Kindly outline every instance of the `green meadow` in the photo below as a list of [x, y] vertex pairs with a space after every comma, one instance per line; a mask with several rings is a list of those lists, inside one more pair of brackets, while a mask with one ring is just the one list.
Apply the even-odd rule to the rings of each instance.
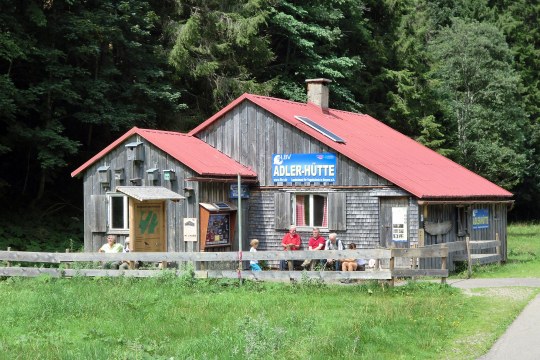
[[[36, 278], [3, 278], [0, 282], [0, 359], [316, 359], [475, 359], [485, 353], [530, 300], [540, 289], [518, 288], [482, 289], [466, 292], [437, 283], [418, 282], [392, 288], [373, 282], [350, 285], [332, 285], [306, 280], [292, 284], [244, 282], [241, 286], [237, 280], [221, 280], [195, 279], [188, 274], [179, 278], [165, 270], [161, 276], [153, 278], [86, 278], [56, 279], [45, 276]], [[503, 266], [476, 267], [473, 277], [522, 277], [539, 275], [538, 246], [540, 227], [536, 225], [516, 225], [509, 228], [509, 263]]]

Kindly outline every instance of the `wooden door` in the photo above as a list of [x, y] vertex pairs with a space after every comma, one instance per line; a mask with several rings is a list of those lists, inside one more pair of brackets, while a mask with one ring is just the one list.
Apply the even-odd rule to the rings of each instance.
[[409, 217], [408, 198], [402, 197], [390, 197], [386, 198], [380, 198], [379, 202], [380, 206], [379, 210], [380, 238], [380, 246], [388, 248], [408, 248], [410, 243], [409, 234]]

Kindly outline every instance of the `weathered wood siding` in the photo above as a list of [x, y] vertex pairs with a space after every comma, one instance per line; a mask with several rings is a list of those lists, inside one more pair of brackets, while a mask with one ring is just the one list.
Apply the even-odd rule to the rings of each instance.
[[260, 186], [273, 186], [271, 170], [272, 166], [272, 154], [279, 153], [337, 153], [337, 180], [334, 186], [388, 186], [392, 185], [387, 180], [364, 168], [330, 148], [249, 101], [244, 101], [211, 125], [197, 134], [199, 138], [241, 163], [252, 168], [258, 175]]
[[[126, 144], [137, 140], [137, 136], [133, 136], [105, 155], [97, 162], [85, 170], [83, 178], [84, 198], [84, 247], [86, 252], [97, 251], [105, 241], [105, 237], [108, 232], [107, 221], [107, 215], [106, 192], [115, 190], [116, 186], [132, 185], [129, 180], [133, 178], [142, 178], [142, 185], [151, 186], [163, 186], [183, 195], [185, 184], [184, 179], [196, 175], [193, 171], [143, 139], [145, 150], [145, 156], [144, 161], [135, 163], [127, 160]], [[198, 204], [194, 196], [178, 202], [167, 201], [167, 251], [198, 251], [198, 244], [183, 242], [183, 217], [198, 217]], [[104, 165], [110, 165], [111, 181], [110, 186], [104, 188], [98, 179], [97, 168]], [[146, 180], [146, 170], [152, 168], [159, 168], [160, 180], [151, 183]], [[176, 181], [162, 181], [162, 173], [163, 169], [173, 169], [176, 173]], [[114, 169], [124, 168], [124, 181], [115, 181]], [[117, 235], [120, 242], [128, 235], [127, 231], [110, 232]], [[198, 190], [198, 183], [193, 183], [189, 186], [194, 188], [196, 194]]]
[[[425, 245], [431, 245], [439, 243], [445, 243], [465, 240], [466, 235], [470, 236], [470, 240], [495, 240], [497, 232], [501, 241], [501, 255], [504, 262], [507, 258], [507, 204], [494, 203], [492, 204], [482, 204], [466, 205], [467, 209], [467, 234], [462, 236], [458, 236], [457, 213], [457, 209], [456, 205], [422, 205], [427, 207], [427, 216], [424, 221], [440, 222], [450, 220], [452, 224], [452, 229], [446, 234], [440, 235], [439, 240], [436, 235], [431, 235], [425, 232]], [[472, 209], [485, 209], [489, 209], [489, 227], [486, 229], [472, 230]], [[427, 258], [420, 261], [421, 268], [440, 268], [441, 263], [439, 259], [431, 258]], [[450, 271], [455, 270], [452, 253], [450, 252], [447, 265]], [[490, 250], [483, 250], [478, 253], [488, 253]], [[419, 208], [420, 215], [424, 209]]]
[[[501, 240], [501, 254], [503, 262], [507, 260], [507, 214], [508, 208], [506, 204], [495, 203], [493, 204], [480, 204], [472, 206], [469, 214], [468, 212], [469, 222], [468, 221], [469, 226], [470, 240], [494, 240], [497, 232], [499, 235], [499, 240]], [[472, 209], [489, 209], [489, 227], [486, 229], [472, 230]], [[489, 253], [489, 250], [483, 250], [478, 253]]]
[[[321, 229], [321, 235], [327, 238], [329, 232], [336, 232], [345, 245], [354, 242], [358, 248], [380, 248], [379, 228], [380, 196], [405, 196], [405, 191], [390, 189], [342, 190], [335, 192], [345, 198], [344, 205], [346, 231]], [[260, 240], [260, 250], [281, 250], [281, 240], [287, 229], [277, 228], [275, 223], [276, 213], [276, 194], [284, 192], [279, 190], [264, 190], [251, 191], [249, 202], [248, 215], [249, 219], [248, 228], [248, 235], [249, 239], [256, 238]], [[413, 206], [410, 210], [409, 227], [414, 230], [410, 231], [411, 241], [416, 242], [418, 234], [417, 207]], [[310, 229], [306, 231], [299, 230], [302, 240], [302, 249], [307, 249], [307, 244], [311, 233]]]

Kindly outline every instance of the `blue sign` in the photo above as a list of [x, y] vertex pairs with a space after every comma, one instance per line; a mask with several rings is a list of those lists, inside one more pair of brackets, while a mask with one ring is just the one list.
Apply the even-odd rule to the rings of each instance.
[[[236, 184], [230, 184], [229, 198], [232, 199], [238, 199], [238, 185]], [[241, 197], [242, 199], [249, 198], [249, 186], [247, 185], [241, 185]]]
[[325, 182], [334, 183], [336, 179], [337, 158], [335, 154], [329, 153], [323, 153], [319, 154], [272, 154], [272, 182], [285, 182], [289, 183], [300, 182]]
[[473, 209], [472, 216], [472, 229], [474, 230], [485, 229], [489, 228], [489, 210], [487, 209]]

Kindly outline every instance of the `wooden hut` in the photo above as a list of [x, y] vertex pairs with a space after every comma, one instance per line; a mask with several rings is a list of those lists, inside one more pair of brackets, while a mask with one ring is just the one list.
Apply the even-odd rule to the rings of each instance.
[[[236, 207], [228, 202], [228, 183], [236, 180], [239, 173], [247, 182], [256, 180], [255, 173], [197, 138], [182, 133], [133, 128], [73, 172], [71, 176], [82, 176], [84, 184], [84, 237], [85, 251], [97, 251], [104, 242], [107, 234], [116, 234], [121, 240], [130, 235], [132, 250], [145, 251], [198, 251], [207, 247], [222, 250], [234, 250], [234, 230]], [[199, 242], [201, 231], [215, 232], [206, 245], [206, 236]], [[207, 219], [206, 225], [197, 221], [202, 215]], [[215, 222], [215, 226], [208, 226], [208, 221]]]
[[[102, 237], [96, 241], [92, 225], [107, 218], [105, 211], [94, 204], [93, 196], [106, 194], [116, 183], [105, 190], [100, 182], [100, 170], [113, 172], [122, 167], [128, 174], [123, 181], [144, 176], [144, 170], [135, 173], [125, 151], [139, 142], [145, 142], [144, 169], [174, 169], [176, 173], [176, 185], [168, 184], [171, 190], [193, 189], [193, 196], [175, 205], [178, 210], [169, 212], [169, 251], [186, 251], [177, 235], [183, 217], [195, 217], [202, 232], [201, 221], [208, 224], [205, 211], [219, 203], [235, 205], [238, 194], [243, 197], [243, 249], [247, 248], [249, 239], [260, 239], [260, 250], [279, 250], [282, 236], [290, 224], [295, 224], [306, 246], [311, 228], [317, 225], [324, 236], [333, 231], [346, 243], [353, 242], [360, 248], [393, 247], [411, 247], [463, 240], [467, 235], [472, 240], [501, 239], [502, 258], [506, 260], [507, 212], [512, 203], [511, 193], [411, 139], [368, 115], [337, 110], [329, 108], [329, 79], [308, 79], [308, 103], [301, 103], [250, 94], [244, 94], [187, 134], [167, 133], [178, 140], [168, 142], [166, 148], [148, 134], [161, 134], [156, 131], [133, 129], [72, 174], [84, 173], [85, 219], [85, 246], [95, 250]], [[201, 149], [193, 152], [189, 160], [178, 155], [186, 148], [187, 141], [197, 141]], [[233, 177], [241, 172], [244, 188], [237, 192]], [[208, 233], [198, 234], [197, 249], [203, 249]], [[163, 185], [163, 179], [150, 183], [144, 179], [146, 186]], [[103, 223], [98, 233], [101, 237], [109, 229]], [[221, 160], [208, 163], [204, 161], [219, 154]], [[436, 268], [439, 264], [422, 264]], [[219, 171], [211, 170], [219, 164]]]

